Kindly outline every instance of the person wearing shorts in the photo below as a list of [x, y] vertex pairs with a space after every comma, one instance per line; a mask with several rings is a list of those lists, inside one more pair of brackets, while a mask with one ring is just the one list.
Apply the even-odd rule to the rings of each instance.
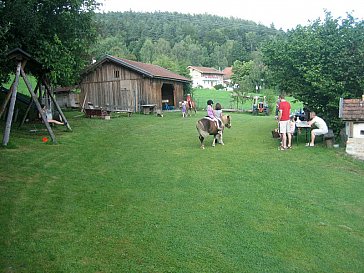
[[321, 118], [317, 116], [315, 112], [311, 112], [310, 115], [311, 120], [307, 123], [311, 126], [313, 126], [313, 124], [316, 128], [311, 130], [311, 140], [310, 142], [305, 145], [312, 148], [314, 145], [315, 137], [319, 135], [323, 135], [327, 133], [328, 133], [328, 128], [326, 122]]
[[280, 95], [279, 97], [280, 101], [279, 108], [279, 113], [278, 117], [279, 125], [279, 133], [281, 134], [281, 138], [282, 142], [280, 148], [280, 150], [285, 150], [291, 148], [291, 143], [290, 124], [290, 111], [291, 107], [289, 102], [285, 100], [285, 96], [284, 95]]

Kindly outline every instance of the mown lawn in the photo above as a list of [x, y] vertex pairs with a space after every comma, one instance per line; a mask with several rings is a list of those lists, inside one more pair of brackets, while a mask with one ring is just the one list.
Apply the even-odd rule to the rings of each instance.
[[[218, 102], [221, 104], [224, 109], [237, 109], [241, 110], [246, 111], [252, 110], [252, 99], [247, 99], [242, 105], [240, 101], [238, 105], [232, 99], [232, 93], [233, 92], [229, 91], [210, 89], [194, 89], [193, 94], [193, 98], [196, 103], [198, 108], [202, 110], [202, 109], [206, 109], [207, 104], [207, 100], [212, 99], [215, 104]], [[291, 110], [293, 113], [303, 109], [303, 103], [298, 101], [293, 97], [285, 97], [291, 104]], [[275, 113], [275, 105], [273, 110], [271, 108], [271, 113]], [[250, 96], [260, 95], [258, 94], [252, 93]], [[278, 100], [278, 94], [277, 97]]]
[[[194, 117], [182, 119], [179, 113], [166, 113], [163, 118], [135, 114], [131, 118], [123, 117], [107, 120], [83, 118], [76, 112], [66, 113], [74, 132], [67, 132], [61, 127], [54, 127], [59, 144], [41, 143], [46, 132], [29, 133], [29, 129], [43, 129], [40, 124], [12, 131], [9, 148], [0, 148], [0, 272], [314, 272], [364, 272], [364, 164], [345, 155], [343, 149], [328, 149], [321, 146], [310, 148], [304, 147], [304, 138], [294, 149], [282, 152], [277, 150], [278, 144], [271, 136], [271, 130], [277, 126], [273, 117], [232, 114], [232, 128], [224, 133], [225, 146], [210, 147], [211, 137], [205, 150], [200, 150], [195, 125], [198, 118], [206, 114], [201, 111]], [[1, 122], [1, 133], [5, 125]]]

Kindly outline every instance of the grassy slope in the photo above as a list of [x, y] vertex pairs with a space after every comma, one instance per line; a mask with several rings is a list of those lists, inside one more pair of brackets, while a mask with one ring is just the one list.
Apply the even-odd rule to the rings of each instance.
[[[236, 102], [233, 102], [231, 98], [231, 91], [224, 91], [212, 89], [195, 89], [193, 95], [199, 109], [206, 108], [207, 100], [212, 99], [215, 103], [220, 102], [223, 108], [232, 109], [236, 109]], [[292, 97], [287, 97], [287, 99], [291, 104], [291, 108], [293, 112], [303, 108], [302, 103], [297, 101]], [[242, 106], [239, 102], [239, 109], [248, 110], [252, 110], [252, 100], [247, 100]], [[274, 108], [272, 114], [275, 110]]]
[[[17, 91], [18, 92], [28, 96], [30, 96], [30, 94], [24, 81], [22, 77], [19, 78], [19, 83]], [[32, 76], [31, 75], [27, 75], [28, 78], [33, 89], [35, 88], [37, 83], [36, 79]], [[12, 83], [13, 83], [15, 76], [13, 75], [8, 83], [4, 84], [3, 86], [8, 89], [10, 89]]]
[[0, 149], [0, 239], [0, 270], [4, 272], [360, 272], [364, 266], [363, 242], [364, 226], [363, 216], [364, 186], [362, 182], [364, 165], [344, 155], [343, 151], [320, 147], [306, 148], [302, 142], [292, 150], [285, 152], [277, 151], [277, 141], [271, 138], [270, 130], [276, 126], [272, 117], [233, 114], [233, 128], [225, 132], [225, 146], [209, 147], [200, 151], [195, 126], [196, 119], [206, 113], [200, 111], [196, 117], [182, 119], [178, 113], [167, 113], [164, 118], [138, 115], [113, 119], [109, 121], [77, 117], [78, 113], [72, 112], [67, 114], [74, 132], [70, 133], [58, 126], [54, 129], [60, 144], [54, 145], [40, 142], [45, 132], [32, 135], [26, 130], [14, 131], [11, 137], [12, 149]]

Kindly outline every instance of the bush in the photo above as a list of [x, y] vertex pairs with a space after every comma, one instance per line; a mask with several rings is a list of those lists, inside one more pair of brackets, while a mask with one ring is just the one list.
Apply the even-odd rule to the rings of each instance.
[[213, 87], [217, 90], [220, 90], [225, 88], [222, 84], [218, 84]]

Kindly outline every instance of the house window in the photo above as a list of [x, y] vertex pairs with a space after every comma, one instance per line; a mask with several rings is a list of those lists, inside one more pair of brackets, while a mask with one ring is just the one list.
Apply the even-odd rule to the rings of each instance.
[[118, 70], [114, 70], [114, 78], [120, 78], [120, 71]]
[[360, 135], [363, 136], [364, 136], [364, 130], [360, 130]]

